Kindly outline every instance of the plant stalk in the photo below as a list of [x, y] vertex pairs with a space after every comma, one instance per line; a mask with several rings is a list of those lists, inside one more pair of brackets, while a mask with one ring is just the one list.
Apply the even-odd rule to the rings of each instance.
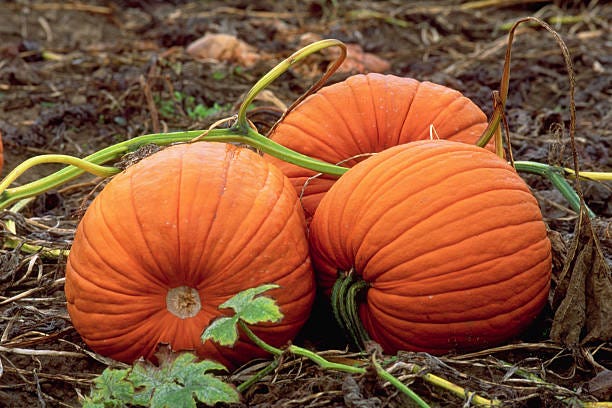
[[331, 299], [332, 311], [337, 322], [343, 330], [353, 345], [360, 350], [364, 350], [366, 344], [371, 338], [363, 326], [358, 313], [358, 297], [362, 295], [368, 288], [368, 284], [363, 280], [359, 278], [356, 279], [352, 268], [349, 272], [340, 271], [337, 279], [332, 289]]
[[[97, 175], [107, 176], [117, 174], [121, 170], [114, 167], [102, 167], [101, 164], [114, 160], [147, 144], [166, 145], [183, 142], [187, 142], [206, 133], [202, 140], [212, 142], [239, 143], [247, 144], [269, 154], [297, 165], [305, 167], [318, 172], [339, 176], [345, 173], [348, 169], [344, 167], [336, 166], [293, 151], [263, 136], [250, 127], [245, 129], [234, 128], [224, 129], [215, 129], [208, 131], [199, 130], [145, 135], [112, 145], [82, 159], [60, 155], [45, 155], [32, 158], [27, 160], [11, 172], [0, 184], [0, 210], [4, 209], [13, 203], [21, 199], [37, 195], [57, 187], [78, 177], [88, 171], [92, 171]], [[14, 180], [34, 165], [51, 162], [71, 164], [69, 166], [45, 177], [18, 187], [7, 188]]]
[[[515, 161], [514, 165], [517, 171], [520, 171], [535, 174], [548, 178], [554, 186], [566, 199], [571, 207], [576, 213], [580, 213], [581, 200], [577, 193], [562, 175], [565, 169], [560, 168], [536, 162], [526, 161]], [[596, 217], [596, 215], [585, 203], [584, 205], [590, 218]], [[582, 177], [582, 172], [580, 174]]]

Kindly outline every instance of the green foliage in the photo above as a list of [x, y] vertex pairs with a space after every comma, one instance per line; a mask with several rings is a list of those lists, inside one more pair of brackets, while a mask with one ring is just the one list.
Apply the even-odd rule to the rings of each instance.
[[253, 288], [248, 289], [237, 294], [219, 306], [220, 309], [229, 308], [233, 309], [235, 313], [233, 316], [218, 318], [209, 325], [201, 336], [203, 342], [210, 339], [223, 346], [230, 347], [234, 345], [238, 338], [238, 333], [237, 326], [239, 319], [249, 324], [256, 324], [262, 322], [277, 322], [281, 320], [283, 316], [275, 300], [267, 297], [257, 296], [264, 292], [278, 287], [279, 285], [269, 284]]
[[[147, 361], [139, 360], [129, 369], [116, 369], [108, 368], [96, 379], [90, 396], [85, 398], [83, 406], [87, 408], [117, 408], [129, 406], [143, 406], [155, 408], [174, 407], [196, 407], [197, 402], [212, 405], [221, 402], [239, 402], [239, 395], [234, 387], [211, 374], [213, 372], [227, 371], [223, 365], [209, 360], [197, 361], [197, 357], [191, 353], [174, 353], [167, 347], [162, 347], [156, 354], [159, 365], [155, 365]], [[223, 317], [216, 320], [207, 328], [202, 336], [202, 341], [211, 339], [224, 346], [232, 346], [238, 338], [237, 324], [240, 320], [249, 324], [280, 321], [283, 315], [273, 299], [267, 297], [259, 296], [264, 292], [279, 286], [270, 284], [242, 291], [224, 303], [219, 308], [231, 308], [236, 313], [231, 317]]]
[[200, 103], [196, 103], [196, 98], [190, 95], [186, 95], [179, 91], [174, 91], [173, 98], [167, 99], [162, 99], [159, 95], [155, 95], [154, 98], [155, 104], [157, 105], [159, 114], [166, 119], [171, 119], [177, 116], [178, 112], [177, 111], [176, 104], [180, 104], [189, 118], [196, 120], [201, 120], [211, 116], [230, 109], [230, 104], [221, 105], [216, 102], [210, 107]]
[[90, 397], [85, 399], [84, 407], [94, 408], [101, 407], [121, 407], [131, 400], [134, 393], [134, 385], [127, 380], [129, 370], [125, 369], [105, 369], [101, 375], [94, 380], [94, 388]]
[[221, 402], [239, 402], [239, 395], [235, 388], [208, 372], [225, 371], [225, 366], [209, 360], [197, 361], [197, 357], [190, 353], [173, 353], [166, 348], [162, 348], [156, 355], [160, 362], [158, 367], [144, 360], [136, 362], [131, 369], [115, 369], [107, 368], [94, 382], [94, 387], [89, 398], [85, 399], [83, 406], [87, 408], [109, 407], [142, 406], [155, 408], [172, 407], [196, 407], [196, 401], [211, 405]]

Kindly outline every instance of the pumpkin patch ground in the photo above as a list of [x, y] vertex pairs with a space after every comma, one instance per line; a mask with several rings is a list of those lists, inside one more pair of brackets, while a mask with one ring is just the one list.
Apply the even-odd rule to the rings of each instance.
[[[530, 22], [518, 27], [513, 46], [506, 114], [514, 159], [574, 168], [574, 153], [581, 170], [612, 173], [611, 85], [609, 28], [612, 6], [600, 1], [420, 1], [305, 1], [109, 1], [53, 2], [33, 0], [3, 2], [0, 6], [0, 132], [4, 153], [2, 177], [29, 157], [52, 152], [84, 157], [111, 145], [146, 134], [203, 129], [235, 114], [247, 91], [275, 65], [301, 47], [324, 38], [336, 38], [349, 46], [346, 61], [327, 83], [338, 83], [355, 74], [379, 73], [428, 81], [455, 89], [468, 98], [490, 118], [494, 110], [492, 92], [499, 89], [510, 26], [521, 17], [536, 16], [550, 25], [566, 43], [575, 72], [576, 131], [575, 150], [570, 142], [570, 82], [562, 53], [552, 34]], [[435, 355], [423, 352], [400, 351], [396, 356], [384, 355], [369, 342], [365, 355], [350, 349], [329, 312], [325, 295], [318, 295], [308, 321], [293, 342], [333, 362], [368, 367], [367, 374], [350, 374], [321, 368], [308, 359], [285, 353], [274, 370], [266, 373], [241, 394], [241, 402], [224, 405], [236, 407], [401, 407], [416, 404], [375, 374], [376, 361], [432, 407], [472, 406], [500, 402], [502, 406], [537, 407], [604, 406], [612, 397], [612, 182], [583, 180], [581, 190], [594, 218], [578, 214], [549, 180], [538, 175], [520, 172], [539, 204], [552, 249], [552, 276], [546, 304], [533, 323], [512, 339], [493, 345]], [[93, 351], [82, 339], [70, 319], [64, 290], [68, 256], [80, 219], [109, 179], [85, 175], [38, 195], [23, 206], [10, 206], [0, 214], [0, 407], [77, 407], [89, 393], [94, 380], [108, 367], [126, 367]], [[264, 135], [284, 111], [313, 84], [340, 53], [331, 47], [294, 64], [250, 105], [246, 117]], [[262, 358], [218, 377], [238, 387], [268, 365]], [[46, 164], [29, 169], [11, 187], [42, 178], [64, 165]], [[147, 146], [111, 164], [125, 169], [158, 148]], [[456, 387], [441, 386], [439, 378]]]

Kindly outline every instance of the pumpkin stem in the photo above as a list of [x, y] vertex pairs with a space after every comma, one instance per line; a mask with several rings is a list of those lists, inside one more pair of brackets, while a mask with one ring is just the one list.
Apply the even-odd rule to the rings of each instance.
[[191, 287], [185, 286], [176, 287], [169, 290], [166, 296], [166, 306], [168, 311], [174, 315], [182, 319], [185, 319], [193, 317], [197, 315], [201, 309], [201, 302], [199, 294], [197, 290]]
[[331, 301], [333, 314], [336, 320], [346, 334], [353, 346], [361, 350], [365, 350], [365, 345], [370, 339], [369, 335], [363, 326], [359, 316], [358, 309], [359, 302], [363, 299], [369, 285], [365, 280], [355, 277], [354, 268], [351, 268], [348, 272], [344, 271], [339, 271], [338, 278], [334, 284], [332, 290]]

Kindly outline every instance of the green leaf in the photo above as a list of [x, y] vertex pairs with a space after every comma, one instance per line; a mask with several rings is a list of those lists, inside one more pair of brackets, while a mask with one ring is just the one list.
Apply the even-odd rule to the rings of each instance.
[[196, 407], [196, 400], [211, 406], [219, 402], [239, 402], [239, 396], [235, 388], [209, 373], [209, 371], [226, 371], [225, 367], [218, 363], [207, 360], [196, 362], [196, 356], [190, 353], [171, 354], [166, 352], [157, 354], [160, 363], [159, 368], [148, 362], [141, 361], [134, 366], [129, 378], [133, 383], [137, 393], [132, 403], [136, 405], [149, 406], [153, 408], [172, 407]]
[[123, 406], [132, 400], [134, 393], [134, 388], [131, 382], [127, 381], [128, 369], [114, 369], [108, 368], [103, 371], [101, 375], [94, 379], [94, 386], [91, 392], [90, 398], [85, 400], [84, 406], [93, 408], [101, 405], [108, 407], [118, 407]]
[[259, 297], [252, 300], [248, 308], [243, 309], [240, 315], [241, 320], [249, 324], [254, 324], [266, 321], [273, 322], [277, 322], [281, 320], [283, 316], [279, 308], [274, 299], [263, 297]]
[[255, 288], [251, 288], [238, 293], [219, 306], [219, 309], [227, 308], [231, 308], [235, 311], [237, 315], [242, 315], [244, 311], [252, 307], [255, 296], [259, 295], [264, 292], [279, 287], [279, 285], [273, 284], [266, 284]]
[[234, 310], [235, 314], [231, 317], [222, 317], [215, 320], [205, 329], [201, 337], [202, 343], [210, 339], [223, 346], [231, 347], [235, 344], [239, 337], [237, 327], [239, 320], [251, 325], [263, 322], [278, 322], [284, 317], [274, 299], [262, 296], [258, 297], [257, 296], [269, 290], [280, 287], [275, 284], [266, 284], [255, 288], [251, 288], [238, 293], [219, 306], [219, 309], [230, 308]]
[[238, 316], [236, 315], [232, 317], [222, 317], [215, 320], [207, 327], [201, 337], [202, 343], [209, 339], [213, 340], [220, 345], [228, 347], [232, 347], [238, 339], [238, 333], [236, 325], [238, 321]]

